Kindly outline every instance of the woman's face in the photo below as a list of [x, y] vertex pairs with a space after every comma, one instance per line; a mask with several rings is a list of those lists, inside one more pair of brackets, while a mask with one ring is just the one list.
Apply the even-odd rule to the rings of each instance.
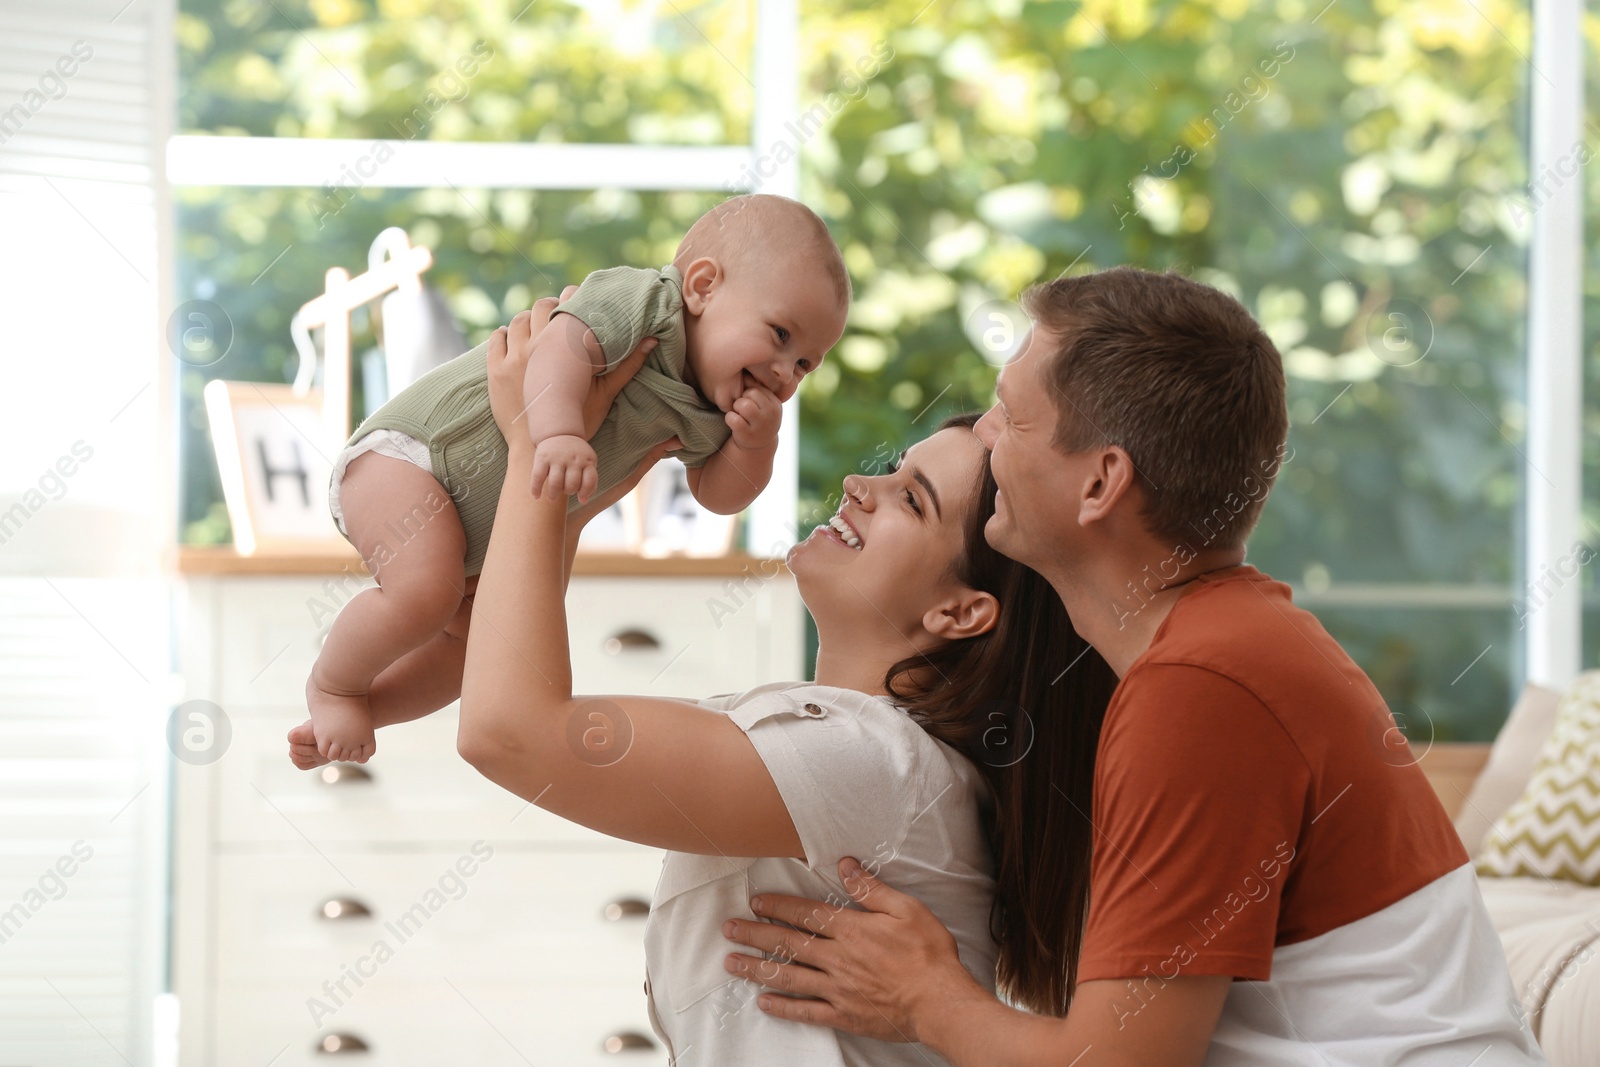
[[[932, 642], [923, 625], [924, 615], [960, 586], [951, 571], [964, 550], [964, 534], [986, 450], [969, 429], [953, 428], [940, 431], [905, 451], [896, 469], [878, 476], [849, 475], [844, 480], [844, 503], [834, 517], [791, 550], [787, 561], [822, 636], [891, 630], [920, 648]], [[897, 658], [914, 650], [889, 648]], [[841, 534], [833, 524], [841, 524], [850, 532]]]

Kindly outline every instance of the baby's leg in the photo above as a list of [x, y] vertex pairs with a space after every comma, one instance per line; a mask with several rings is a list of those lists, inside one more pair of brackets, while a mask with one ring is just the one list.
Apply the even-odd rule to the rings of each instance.
[[[441, 709], [459, 698], [463, 681], [466, 646], [477, 576], [467, 578], [466, 594], [455, 615], [440, 633], [383, 670], [373, 682], [368, 696], [371, 720], [375, 728], [412, 721]], [[290, 730], [291, 760], [302, 770], [315, 768], [331, 761], [316, 748], [315, 724], [309, 720]]]
[[444, 708], [460, 697], [464, 672], [466, 644], [472, 606], [470, 595], [462, 600], [456, 614], [440, 632], [419, 647], [406, 654], [379, 674], [372, 684], [369, 699], [374, 721], [380, 725], [411, 721]]
[[376, 750], [369, 696], [375, 678], [394, 662], [437, 636], [458, 612], [464, 589], [465, 534], [447, 490], [430, 474], [413, 464], [369, 451], [350, 462], [340, 489], [346, 531], [380, 585], [356, 596], [342, 610], [330, 630], [306, 688], [319, 753], [328, 758], [364, 762]]

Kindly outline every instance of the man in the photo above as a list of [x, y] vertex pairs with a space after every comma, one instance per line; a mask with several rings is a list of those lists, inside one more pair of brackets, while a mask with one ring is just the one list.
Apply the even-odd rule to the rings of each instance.
[[1518, 1013], [1501, 946], [1484, 910], [1466, 853], [1418, 767], [1393, 755], [1394, 721], [1367, 677], [1283, 586], [1244, 563], [1246, 541], [1287, 452], [1285, 385], [1279, 353], [1240, 303], [1185, 277], [1122, 268], [1034, 287], [1023, 298], [1035, 328], [997, 383], [997, 403], [978, 425], [1000, 490], [988, 540], [1050, 579], [1077, 627], [1122, 679], [1104, 720], [1095, 774], [1090, 902], [1075, 998], [1064, 1019], [1027, 1015], [997, 1001], [958, 964], [951, 938], [919, 903], [881, 883], [847, 859], [839, 867], [861, 911], [765, 894], [752, 903], [758, 915], [790, 924], [729, 922], [729, 938], [795, 964], [731, 955], [728, 968], [782, 993], [760, 998], [770, 1013], [892, 1040], [922, 1040], [957, 1065], [1309, 1065], [1434, 1064], [1467, 1067], [1545, 1062]]

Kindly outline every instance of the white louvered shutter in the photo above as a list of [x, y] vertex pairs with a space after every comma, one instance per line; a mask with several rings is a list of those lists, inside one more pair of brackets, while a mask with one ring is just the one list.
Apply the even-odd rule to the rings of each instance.
[[160, 341], [170, 256], [168, 211], [159, 155], [171, 129], [172, 9], [167, 0], [0, 0], [0, 394], [5, 443], [0, 448], [0, 1065], [149, 1064], [157, 1060], [153, 1010], [164, 981], [168, 795], [163, 725], [172, 693], [167, 586], [158, 570], [159, 548], [171, 535], [176, 464], [172, 461], [172, 369], [161, 364]]

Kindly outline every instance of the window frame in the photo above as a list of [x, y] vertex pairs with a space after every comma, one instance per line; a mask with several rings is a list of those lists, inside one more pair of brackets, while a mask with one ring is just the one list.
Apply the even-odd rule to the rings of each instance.
[[[1527, 427], [1524, 477], [1522, 655], [1524, 679], [1563, 688], [1581, 671], [1582, 591], [1576, 572], [1564, 574], [1582, 537], [1583, 317], [1583, 181], [1562, 180], [1534, 214], [1529, 248], [1527, 362]], [[1584, 136], [1584, 5], [1578, 0], [1532, 0], [1532, 55], [1529, 60], [1530, 110], [1529, 177], [1560, 173], [1559, 163]]]
[[[1563, 180], [1533, 215], [1528, 257], [1527, 428], [1524, 444], [1524, 506], [1520, 524], [1519, 579], [1513, 589], [1513, 611], [1520, 609], [1522, 644], [1513, 654], [1513, 671], [1527, 680], [1562, 687], [1582, 669], [1582, 589], [1571, 564], [1582, 537], [1583, 315], [1583, 182]], [[760, 152], [785, 142], [783, 123], [799, 113], [799, 22], [797, 0], [756, 0], [751, 144], [715, 146], [411, 142], [367, 184], [377, 188], [449, 185], [451, 174], [471, 174], [474, 187], [554, 189], [613, 187], [637, 190], [696, 189], [749, 192], [753, 176], [761, 190], [797, 198], [800, 168], [795, 153]], [[1576, 0], [1531, 0], [1532, 53], [1528, 60], [1530, 124], [1529, 176], [1551, 173], [1584, 135], [1584, 6]], [[364, 141], [290, 138], [224, 138], [189, 135], [169, 139], [167, 173], [172, 185], [317, 185]], [[799, 401], [790, 399], [770, 487], [749, 510], [748, 546], [758, 555], [781, 556], [797, 539]]]

